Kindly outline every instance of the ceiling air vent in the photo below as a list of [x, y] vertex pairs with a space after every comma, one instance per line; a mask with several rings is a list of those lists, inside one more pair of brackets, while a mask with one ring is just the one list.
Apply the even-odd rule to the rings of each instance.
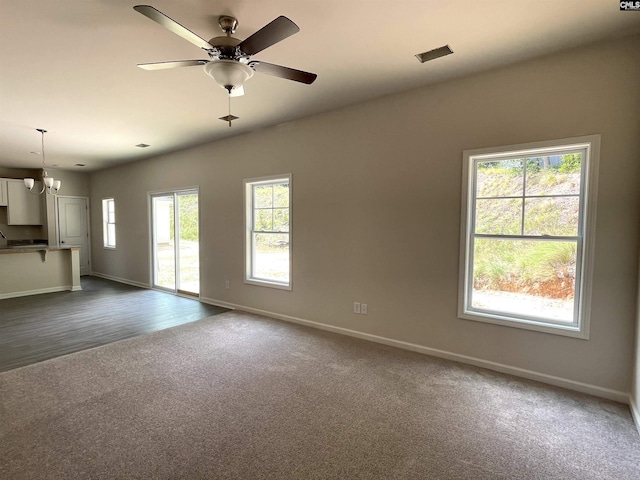
[[451, 54], [454, 53], [453, 52], [449, 45], [447, 45], [422, 53], [415, 55], [418, 60], [422, 63]]

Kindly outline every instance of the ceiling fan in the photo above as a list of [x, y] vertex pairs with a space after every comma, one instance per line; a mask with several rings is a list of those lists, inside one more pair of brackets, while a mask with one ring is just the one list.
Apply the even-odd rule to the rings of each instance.
[[153, 7], [148, 5], [138, 5], [133, 7], [135, 10], [205, 51], [209, 56], [209, 60], [187, 60], [138, 64], [138, 67], [148, 70], [154, 70], [203, 65], [205, 72], [232, 96], [239, 96], [244, 94], [243, 84], [257, 72], [307, 84], [313, 83], [318, 75], [257, 60], [250, 60], [250, 57], [296, 33], [300, 30], [298, 26], [285, 16], [280, 16], [247, 38], [242, 41], [231, 36], [238, 26], [237, 18], [225, 15], [220, 16], [218, 22], [225, 35], [214, 37], [207, 41]]

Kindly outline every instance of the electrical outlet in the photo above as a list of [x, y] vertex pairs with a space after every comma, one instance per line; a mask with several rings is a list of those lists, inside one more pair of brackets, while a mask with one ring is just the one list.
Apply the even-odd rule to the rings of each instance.
[[228, 291], [230, 288], [230, 281], [228, 280], [227, 279], [225, 283], [225, 287]]
[[368, 307], [367, 304], [363, 303], [361, 303], [360, 309], [360, 313], [364, 315], [367, 315], [368, 311]]
[[354, 302], [353, 307], [353, 312], [356, 314], [360, 314], [361, 312], [361, 304], [358, 302]]

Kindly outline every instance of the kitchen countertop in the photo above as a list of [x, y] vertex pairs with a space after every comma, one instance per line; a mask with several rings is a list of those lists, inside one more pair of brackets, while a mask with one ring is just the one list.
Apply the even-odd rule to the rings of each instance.
[[70, 246], [61, 246], [39, 245], [22, 245], [20, 246], [4, 247], [0, 247], [0, 254], [26, 253], [33, 252], [52, 251], [65, 250], [80, 249], [80, 247]]

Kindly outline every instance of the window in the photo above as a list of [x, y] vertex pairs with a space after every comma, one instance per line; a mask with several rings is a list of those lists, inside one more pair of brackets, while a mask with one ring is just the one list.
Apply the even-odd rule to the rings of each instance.
[[588, 338], [588, 325], [595, 212], [595, 200], [600, 136], [596, 135], [550, 142], [464, 152], [460, 291], [459, 296], [459, 317], [468, 319], [584, 338]]
[[113, 198], [102, 199], [103, 221], [103, 243], [105, 248], [116, 248], [116, 236], [115, 213], [115, 203]]
[[291, 259], [290, 237], [291, 205], [291, 175], [245, 180], [246, 218], [246, 240], [245, 244], [246, 262], [245, 282], [250, 283], [286, 289], [291, 289], [290, 273]]

